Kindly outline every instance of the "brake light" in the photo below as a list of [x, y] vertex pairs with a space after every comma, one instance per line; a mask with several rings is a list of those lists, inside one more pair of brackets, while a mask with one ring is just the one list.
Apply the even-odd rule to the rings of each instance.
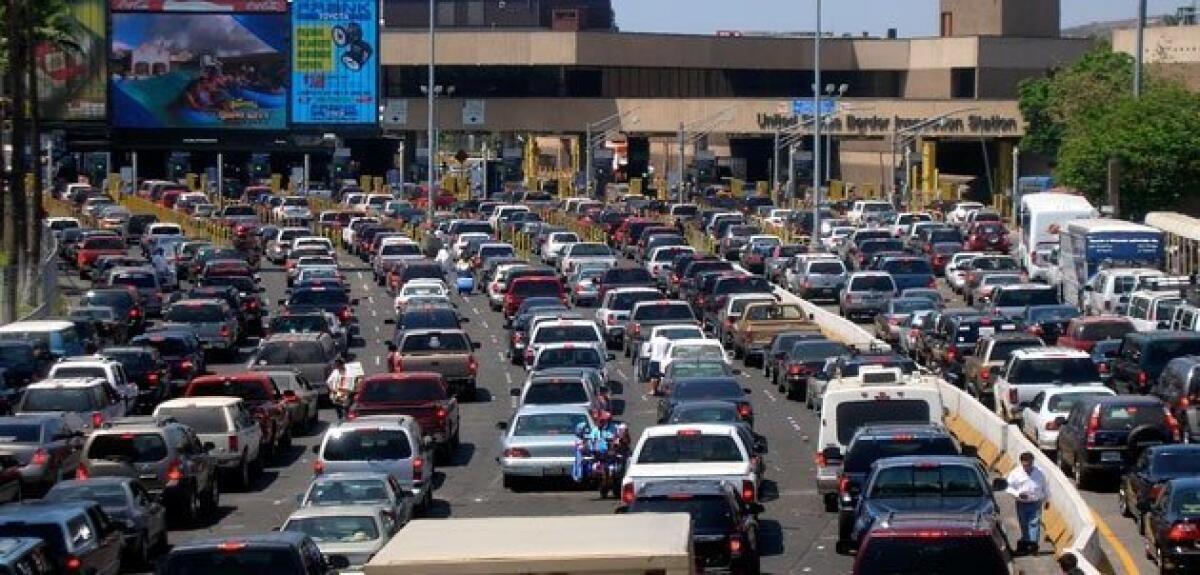
[[230, 335], [230, 330], [228, 326], [226, 325], [222, 325], [219, 331], [219, 335], [222, 337], [229, 337]]
[[814, 460], [817, 467], [827, 467], [828, 461], [824, 453], [822, 452], [817, 452]]
[[181, 481], [184, 477], [181, 467], [181, 462], [177, 459], [170, 462], [168, 470], [166, 474], [166, 478], [168, 482], [176, 482]]
[[1193, 542], [1200, 541], [1200, 528], [1195, 523], [1185, 522], [1177, 522], [1171, 527], [1166, 538], [1170, 541], [1179, 543], [1182, 542]]
[[752, 407], [747, 403], [743, 403], [738, 405], [738, 410], [739, 416], [745, 419], [749, 419], [753, 414]]
[[89, 479], [90, 475], [86, 468], [82, 464], [76, 468], [75, 473], [75, 479], [83, 481]]
[[634, 336], [640, 336], [641, 332], [641, 328], [640, 324], [636, 323], [635, 323], [632, 328], [632, 332]]
[[898, 326], [899, 324], [899, 319], [895, 317], [892, 317], [888, 319], [888, 324], [892, 326]]
[[94, 429], [98, 429], [102, 426], [104, 422], [104, 418], [103, 414], [97, 411], [98, 412], [92, 412], [91, 417], [91, 424]]
[[339, 315], [342, 322], [349, 322], [353, 317], [353, 310], [349, 307], [343, 307]]
[[135, 307], [130, 309], [127, 316], [131, 319], [138, 319], [141, 315], [140, 309]]
[[848, 494], [850, 485], [850, 480], [848, 476], [844, 475], [840, 475], [838, 481], [838, 489], [839, 493], [844, 494]]
[[1171, 432], [1174, 442], [1180, 442], [1182, 438], [1180, 423], [1166, 407], [1163, 408], [1167, 424]]
[[445, 420], [448, 416], [448, 411], [443, 407], [438, 407], [435, 412], [435, 418], [439, 420]]
[[847, 303], [852, 303], [854, 302], [854, 298], [852, 294], [847, 293], [845, 297], [846, 304]]
[[622, 486], [621, 500], [625, 504], [630, 504], [634, 502], [635, 496], [634, 487], [632, 483], [628, 483]]
[[788, 375], [801, 375], [804, 369], [802, 365], [794, 364], [788, 367]]
[[152, 372], [147, 375], [148, 384], [152, 386], [156, 386], [159, 382], [160, 378], [159, 374], [156, 372]]
[[1086, 441], [1087, 447], [1094, 447], [1096, 439], [1096, 433], [1099, 428], [1099, 421], [1100, 417], [1099, 412], [1099, 406], [1095, 406], [1089, 419], [1086, 431]]
[[527, 449], [521, 448], [509, 448], [504, 451], [504, 458], [527, 458], [532, 457], [530, 453]]
[[1040, 336], [1044, 334], [1044, 328], [1040, 325], [1036, 324], [1031, 326], [1028, 330], [1031, 334], [1035, 335]]
[[608, 314], [605, 321], [606, 325], [612, 326], [617, 324], [616, 316], [612, 314]]
[[1137, 382], [1140, 387], [1145, 387], [1148, 382], [1148, 375], [1144, 372], [1140, 372], [1137, 378]]
[[735, 557], [740, 555], [742, 551], [742, 543], [740, 538], [736, 537], [731, 537], [729, 540], [729, 546], [730, 554]]
[[30, 465], [36, 465], [40, 466], [48, 464], [49, 458], [47, 453], [44, 449], [38, 448], [34, 453], [30, 461]]
[[239, 438], [236, 434], [228, 436], [228, 450], [231, 452], [235, 452], [239, 451], [240, 447], [239, 442]]
[[184, 371], [190, 371], [193, 367], [193, 363], [189, 360], [185, 360], [180, 363], [180, 369]]
[[347, 420], [352, 421], [356, 419], [357, 419], [358, 415], [357, 411], [353, 408], [347, 412]]
[[218, 550], [224, 553], [235, 553], [243, 551], [246, 547], [246, 543], [239, 541], [228, 541], [221, 543], [217, 546]]
[[[1100, 374], [1105, 374], [1105, 375], [1109, 373], [1109, 367], [1107, 362], [1102, 362], [1097, 366]], [[1184, 404], [1183, 407], [1187, 407]], [[1186, 399], [1184, 401], [1186, 404]]]
[[990, 379], [990, 369], [986, 367], [982, 367], [979, 371], [978, 377], [985, 382]]
[[748, 503], [754, 502], [755, 498], [755, 488], [753, 482], [749, 480], [743, 480], [742, 484], [741, 495], [743, 502]]
[[313, 471], [315, 475], [319, 475], [323, 474], [325, 470], [325, 465], [322, 459], [315, 459], [313, 465]]
[[1060, 429], [1061, 426], [1057, 418], [1053, 420], [1049, 421], [1045, 424], [1044, 428], [1049, 431], [1054, 431]]
[[478, 367], [478, 363], [475, 357], [473, 355], [468, 357], [468, 365], [467, 365], [469, 373], [473, 375], [477, 373]]
[[946, 355], [947, 361], [956, 361], [958, 353], [955, 347], [951, 347], [947, 349]]
[[418, 481], [423, 479], [423, 475], [425, 464], [423, 457], [417, 456], [412, 458], [413, 479]]
[[65, 570], [73, 572], [78, 571], [82, 566], [81, 560], [77, 557], [73, 556], [69, 556], [66, 560], [64, 564]]
[[247, 309], [251, 310], [255, 310], [258, 308], [259, 304], [257, 300], [256, 299], [252, 299], [248, 301], [246, 305]]

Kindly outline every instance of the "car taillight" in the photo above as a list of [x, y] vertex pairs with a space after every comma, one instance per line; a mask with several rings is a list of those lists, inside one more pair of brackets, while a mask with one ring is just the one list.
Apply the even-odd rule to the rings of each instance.
[[1144, 372], [1140, 372], [1137, 377], [1137, 382], [1140, 387], [1145, 387], [1148, 382], [1148, 375]]
[[1028, 330], [1031, 334], [1035, 335], [1040, 336], [1044, 334], [1044, 328], [1040, 325], [1036, 324], [1031, 326], [1030, 326]]
[[1046, 422], [1044, 428], [1049, 431], [1054, 431], [1060, 429], [1061, 425], [1057, 418]]
[[152, 372], [147, 375], [147, 381], [150, 386], [155, 386], [159, 383], [160, 379], [160, 375], [156, 372]]
[[72, 556], [68, 556], [64, 564], [64, 568], [69, 572], [76, 572], [80, 570], [82, 566], [82, 561], [78, 557]]
[[1109, 373], [1109, 367], [1107, 362], [1102, 362], [1097, 366], [1099, 374], [1106, 375]]
[[955, 361], [957, 358], [958, 352], [953, 346], [947, 349], [946, 355], [947, 361]]
[[518, 344], [522, 342], [524, 336], [522, 332], [513, 332], [511, 335], [511, 340], [514, 344]]
[[1095, 406], [1089, 419], [1086, 431], [1086, 441], [1087, 447], [1094, 447], [1096, 438], [1096, 433], [1099, 428], [1100, 410], [1099, 406]]
[[985, 382], [990, 379], [990, 369], [987, 367], [981, 367], [978, 375], [980, 379]]
[[190, 371], [193, 367], [193, 363], [189, 360], [185, 360], [180, 363], [180, 369], [184, 371]]
[[1192, 542], [1200, 541], [1200, 526], [1194, 523], [1188, 522], [1177, 522], [1172, 526], [1167, 535], [1168, 540], [1175, 543]]
[[753, 482], [749, 480], [742, 480], [741, 497], [744, 503], [752, 503], [755, 499], [755, 488]]
[[353, 408], [348, 411], [346, 416], [347, 420], [351, 421], [355, 420], [359, 416], [357, 411]]
[[478, 369], [478, 363], [475, 357], [473, 355], [468, 357], [468, 363], [467, 365], [469, 373], [473, 375], [477, 373]]
[[1182, 440], [1181, 427], [1179, 422], [1170, 411], [1170, 410], [1164, 407], [1163, 409], [1167, 424], [1173, 438], [1173, 442], [1179, 442]]
[[850, 481], [848, 476], [844, 475], [840, 475], [838, 479], [838, 489], [839, 493], [844, 494], [849, 494]]
[[735, 536], [729, 539], [729, 550], [731, 555], [735, 557], [740, 556], [742, 549], [742, 542], [740, 538]]
[[817, 467], [826, 467], [828, 463], [828, 460], [823, 452], [817, 452], [814, 460]]
[[738, 404], [738, 410], [739, 416], [745, 419], [749, 419], [753, 414], [752, 408], [750, 404], [746, 403]]
[[605, 321], [606, 325], [612, 326], [617, 324], [617, 320], [615, 315], [611, 314], [608, 314]]
[[787, 373], [790, 375], [801, 375], [803, 372], [803, 366], [795, 364], [788, 367]]
[[90, 477], [90, 475], [86, 468], [82, 465], [79, 465], [75, 471], [75, 480], [88, 480]]
[[420, 456], [417, 456], [412, 459], [413, 480], [422, 480], [425, 464], [424, 458]]
[[104, 417], [102, 413], [98, 412], [92, 412], [91, 417], [91, 424], [94, 429], [98, 429], [103, 425], [104, 421]]
[[128, 313], [128, 317], [131, 319], [136, 319], [140, 317], [142, 312], [137, 308], [131, 308]]
[[221, 325], [219, 332], [220, 337], [229, 337], [231, 333], [230, 328], [226, 325]]
[[319, 475], [323, 474], [325, 470], [325, 466], [324, 461], [320, 459], [315, 459], [313, 465], [313, 471], [315, 475]]
[[256, 310], [259, 306], [258, 300], [252, 299], [248, 301], [246, 305], [247, 309], [252, 310]]
[[634, 336], [639, 336], [641, 333], [641, 325], [637, 323], [635, 323], [632, 328], [632, 332]]
[[622, 486], [621, 498], [622, 502], [627, 505], [633, 503], [635, 499], [635, 494], [634, 487], [632, 483], [628, 483]]
[[181, 466], [181, 462], [177, 459], [171, 461], [165, 478], [170, 482], [174, 482], [181, 481], [184, 477]]
[[229, 452], [238, 452], [240, 447], [239, 442], [239, 438], [236, 434], [234, 435], [229, 435], [227, 444]]
[[49, 458], [47, 453], [44, 449], [38, 448], [34, 453], [30, 461], [30, 465], [36, 465], [40, 466], [48, 464]]
[[339, 315], [342, 322], [348, 322], [352, 319], [353, 315], [353, 310], [349, 307], [343, 307]]
[[532, 457], [530, 453], [527, 449], [521, 448], [509, 448], [504, 451], [504, 458], [527, 458]]

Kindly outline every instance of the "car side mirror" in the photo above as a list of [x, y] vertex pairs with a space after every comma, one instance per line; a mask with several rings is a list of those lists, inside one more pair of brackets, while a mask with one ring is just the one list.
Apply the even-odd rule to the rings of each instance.
[[508, 429], [508, 422], [506, 421], [499, 421], [496, 423], [496, 427], [498, 430], [505, 431]]
[[1008, 483], [1006, 479], [1002, 478], [997, 478], [992, 480], [992, 491], [1005, 491], [1008, 487]]
[[615, 361], [616, 357], [614, 353], [607, 353], [606, 356], [606, 361]]
[[326, 562], [328, 567], [335, 570], [339, 570], [349, 568], [350, 562], [346, 556], [342, 555], [326, 555]]
[[476, 350], [482, 349], [481, 348], [481, 342], [472, 342], [472, 348]]
[[201, 446], [204, 448], [205, 452], [210, 452], [214, 450], [215, 450], [216, 446], [213, 442], [206, 442]]

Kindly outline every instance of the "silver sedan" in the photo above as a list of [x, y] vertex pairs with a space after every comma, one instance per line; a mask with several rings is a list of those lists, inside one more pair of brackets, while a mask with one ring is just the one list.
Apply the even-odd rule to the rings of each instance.
[[505, 488], [516, 488], [522, 481], [549, 477], [570, 477], [575, 458], [576, 431], [581, 424], [592, 426], [593, 422], [588, 410], [583, 406], [561, 405], [531, 405], [520, 408], [509, 421], [503, 421], [496, 424], [500, 430], [501, 455], [499, 460]]

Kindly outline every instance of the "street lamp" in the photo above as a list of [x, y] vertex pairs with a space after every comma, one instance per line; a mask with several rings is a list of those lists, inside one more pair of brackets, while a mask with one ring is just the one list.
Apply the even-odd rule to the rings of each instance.
[[816, 21], [814, 41], [814, 63], [812, 88], [813, 94], [813, 170], [812, 179], [813, 189], [812, 200], [813, 217], [812, 232], [810, 236], [810, 251], [816, 252], [820, 250], [820, 242], [815, 240], [820, 228], [820, 205], [821, 175], [819, 170], [821, 149], [820, 143], [821, 129], [820, 114], [821, 94], [819, 89], [822, 84], [821, 79], [821, 47], [822, 25], [822, 0], [816, 0]]
[[[434, 211], [434, 203], [436, 196], [435, 186], [436, 176], [436, 156], [437, 142], [439, 138], [435, 113], [436, 105], [436, 98], [444, 95], [451, 96], [455, 93], [457, 87], [433, 84], [433, 69], [431, 64], [430, 71], [430, 84], [424, 84], [420, 86], [421, 93], [427, 95], [428, 109], [428, 150], [427, 165], [429, 182], [428, 197], [429, 205], [427, 209], [427, 218], [432, 222]], [[429, 89], [429, 85], [433, 85], [433, 89]]]
[[436, 41], [436, 0], [429, 0], [429, 26], [428, 30], [429, 50], [429, 60], [427, 74], [427, 82], [425, 92], [427, 96], [427, 127], [428, 149], [427, 160], [428, 194], [427, 219], [428, 224], [432, 227], [435, 210], [435, 180], [434, 176], [435, 168], [434, 144], [435, 138], [435, 117], [434, 113], [436, 85], [435, 81]]
[[[586, 123], [585, 128], [585, 191], [588, 195], [592, 193], [593, 180], [593, 148], [598, 144], [593, 139], [592, 134], [593, 130], [599, 130], [609, 123], [620, 123], [625, 116], [629, 115], [630, 123], [635, 125], [638, 121], [637, 116], [630, 115], [636, 110], [632, 109], [621, 112], [617, 112], [594, 122]], [[609, 130], [605, 130], [600, 133], [600, 138], [605, 138]]]
[[836, 86], [832, 83], [825, 86], [825, 94], [831, 98], [833, 105], [831, 114], [824, 118], [828, 128], [826, 137], [825, 158], [825, 170], [824, 179], [827, 184], [831, 180], [831, 166], [833, 130], [832, 129], [834, 118], [838, 113], [838, 103], [840, 99], [847, 92], [849, 88], [848, 84], [843, 83]]

